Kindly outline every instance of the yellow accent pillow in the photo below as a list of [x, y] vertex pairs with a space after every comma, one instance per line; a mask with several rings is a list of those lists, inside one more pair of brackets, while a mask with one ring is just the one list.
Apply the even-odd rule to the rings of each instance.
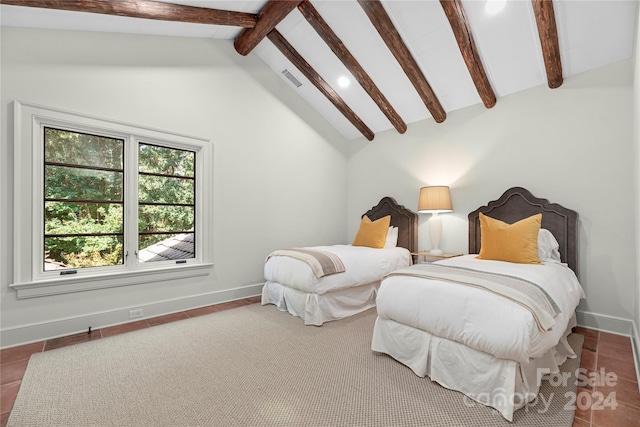
[[365, 214], [362, 220], [358, 231], [352, 244], [354, 246], [365, 246], [373, 248], [383, 248], [385, 243], [388, 230], [390, 224], [391, 216], [388, 215], [372, 222]]
[[536, 214], [512, 224], [508, 224], [502, 221], [492, 218], [480, 213], [479, 215], [481, 234], [481, 245], [480, 254], [476, 257], [479, 259], [504, 261], [516, 263], [535, 264], [540, 264], [537, 241], [539, 232], [541, 225], [542, 214]]

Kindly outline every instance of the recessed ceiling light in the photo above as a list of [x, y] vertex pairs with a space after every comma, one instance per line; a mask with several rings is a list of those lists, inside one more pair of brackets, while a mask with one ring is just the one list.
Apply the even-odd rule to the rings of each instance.
[[350, 79], [344, 76], [340, 76], [342, 77], [339, 77], [337, 82], [340, 87], [343, 88], [347, 88], [350, 84]]
[[503, 10], [506, 5], [506, 0], [486, 0], [485, 9], [485, 11], [489, 14], [493, 15], [498, 13]]

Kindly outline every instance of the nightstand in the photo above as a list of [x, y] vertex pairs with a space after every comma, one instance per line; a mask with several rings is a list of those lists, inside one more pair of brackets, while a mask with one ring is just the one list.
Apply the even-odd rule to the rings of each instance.
[[463, 255], [462, 253], [445, 253], [438, 255], [434, 255], [427, 251], [423, 252], [413, 252], [411, 253], [413, 260], [414, 264], [419, 263], [420, 258], [423, 258], [423, 263], [430, 263], [436, 261], [447, 259]]

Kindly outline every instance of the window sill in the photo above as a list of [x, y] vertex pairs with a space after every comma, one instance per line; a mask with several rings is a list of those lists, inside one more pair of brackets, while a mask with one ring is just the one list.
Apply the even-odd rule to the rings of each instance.
[[10, 284], [10, 287], [16, 290], [18, 299], [32, 298], [85, 291], [138, 284], [187, 278], [208, 275], [213, 263], [194, 264], [176, 267], [161, 268], [152, 270], [131, 271], [97, 275], [58, 278], [31, 282]]

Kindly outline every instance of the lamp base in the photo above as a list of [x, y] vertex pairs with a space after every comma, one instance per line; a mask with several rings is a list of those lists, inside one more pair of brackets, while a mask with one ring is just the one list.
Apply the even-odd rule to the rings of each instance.
[[439, 249], [440, 242], [441, 238], [442, 228], [442, 220], [437, 211], [434, 211], [431, 217], [428, 222], [431, 241], [433, 249], [429, 251], [431, 255], [442, 255], [443, 251]]

